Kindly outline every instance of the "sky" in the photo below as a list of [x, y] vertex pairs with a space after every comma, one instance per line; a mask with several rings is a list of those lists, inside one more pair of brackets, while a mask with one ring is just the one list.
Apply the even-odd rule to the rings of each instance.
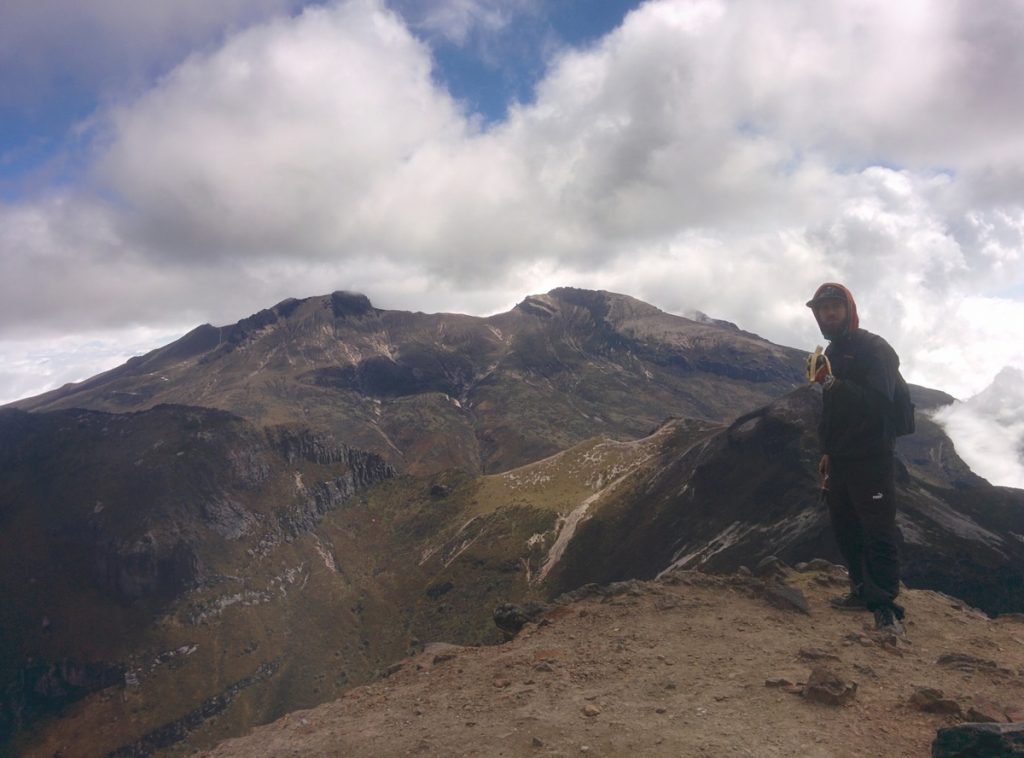
[[963, 399], [941, 418], [971, 467], [994, 482], [1024, 488], [1024, 162], [1024, 1], [717, 0], [219, 0], [4, 0], [0, 5], [0, 403], [92, 375], [176, 338], [200, 323], [227, 324], [282, 300], [345, 289], [366, 293], [378, 308], [492, 314], [559, 285], [598, 288], [632, 295], [681, 316], [699, 310], [780, 343], [810, 349], [823, 341], [804, 303], [821, 281], [842, 281], [855, 293], [863, 327], [881, 334], [898, 350], [906, 378]]

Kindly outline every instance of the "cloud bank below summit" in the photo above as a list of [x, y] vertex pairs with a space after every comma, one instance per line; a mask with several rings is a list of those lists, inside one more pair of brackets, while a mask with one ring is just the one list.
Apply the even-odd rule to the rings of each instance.
[[[30, 393], [31, 358], [56, 335], [117, 343], [130, 329], [172, 334], [204, 321], [227, 323], [282, 299], [344, 288], [366, 292], [379, 307], [488, 313], [506, 309], [525, 295], [568, 284], [624, 292], [676, 313], [701, 310], [784, 344], [811, 347], [822, 340], [802, 303], [822, 280], [843, 280], [857, 295], [864, 326], [887, 337], [900, 352], [908, 379], [967, 397], [985, 388], [1002, 365], [1024, 367], [1019, 327], [1024, 317], [1024, 102], [1015, 94], [1024, 74], [1024, 8], [1013, 2], [986, 3], [648, 2], [632, 12], [616, 30], [587, 48], [555, 50], [530, 102], [512, 103], [505, 121], [487, 124], [446, 90], [428, 41], [416, 36], [402, 16], [378, 2], [358, 0], [312, 7], [250, 26], [190, 55], [145, 92], [102, 107], [89, 122], [90, 158], [80, 180], [0, 205], [0, 353], [10, 356], [2, 394]], [[472, 19], [499, 35], [504, 25], [491, 4], [460, 2], [431, 17], [432, 28], [453, 17], [450, 39], [465, 39]], [[99, 370], [55, 342], [49, 361], [70, 368], [55, 383]]]

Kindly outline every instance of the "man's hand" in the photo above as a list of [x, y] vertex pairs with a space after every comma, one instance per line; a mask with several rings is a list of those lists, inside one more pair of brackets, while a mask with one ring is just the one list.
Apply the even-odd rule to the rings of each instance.
[[830, 362], [827, 356], [823, 353], [822, 349], [819, 345], [808, 357], [806, 367], [806, 374], [809, 381], [813, 383], [818, 383], [824, 385], [827, 389], [835, 381]]

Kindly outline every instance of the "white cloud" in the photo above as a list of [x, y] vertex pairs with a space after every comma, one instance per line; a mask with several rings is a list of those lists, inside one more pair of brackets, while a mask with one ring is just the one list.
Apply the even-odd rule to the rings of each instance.
[[[747, 2], [659, 0], [641, 6], [614, 32], [585, 50], [564, 50], [552, 59], [531, 103], [514, 105], [506, 121], [485, 128], [438, 84], [430, 48], [379, 1], [356, 0], [309, 8], [297, 17], [280, 16], [230, 35], [221, 45], [196, 52], [140, 97], [104, 110], [94, 188], [83, 187], [0, 210], [0, 338], [28, 330], [106, 330], [124, 322], [153, 325], [232, 320], [282, 299], [345, 288], [364, 290], [381, 306], [491, 313], [557, 283], [624, 291], [679, 313], [698, 309], [787, 344], [811, 347], [821, 340], [803, 303], [821, 280], [840, 279], [857, 295], [864, 326], [888, 338], [901, 354], [907, 378], [966, 397], [981, 390], [1002, 365], [1024, 367], [1018, 329], [1024, 313], [1024, 100], [1013, 95], [1024, 77], [1024, 8], [1019, 3]], [[497, 32], [506, 21], [496, 3], [452, 0], [419, 25], [458, 42], [477, 28]]]
[[956, 440], [957, 451], [974, 471], [994, 483], [1024, 489], [1024, 370], [1007, 366], [999, 372], [992, 383], [983, 391], [963, 402], [959, 402], [938, 411], [935, 416], [952, 438]]
[[41, 345], [37, 340], [7, 340], [0, 343], [0, 384], [4, 389], [4, 402], [33, 396], [68, 383], [81, 381], [123, 363], [132, 357], [149, 351], [175, 340], [191, 329], [191, 325], [186, 328], [164, 330], [141, 327], [113, 330], [98, 334], [51, 338]]

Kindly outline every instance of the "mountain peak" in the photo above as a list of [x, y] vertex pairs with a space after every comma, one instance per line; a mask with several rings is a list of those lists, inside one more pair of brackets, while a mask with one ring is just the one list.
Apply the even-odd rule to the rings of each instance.
[[375, 310], [367, 295], [341, 290], [333, 292], [330, 296], [331, 307], [335, 318], [356, 318], [373, 313]]
[[555, 288], [544, 294], [531, 295], [527, 297], [516, 306], [516, 310], [544, 318], [549, 318], [561, 313], [565, 307], [582, 309], [588, 311], [596, 322], [629, 318], [665, 315], [663, 311], [647, 303], [627, 295], [601, 290], [593, 290], [565, 286]]

